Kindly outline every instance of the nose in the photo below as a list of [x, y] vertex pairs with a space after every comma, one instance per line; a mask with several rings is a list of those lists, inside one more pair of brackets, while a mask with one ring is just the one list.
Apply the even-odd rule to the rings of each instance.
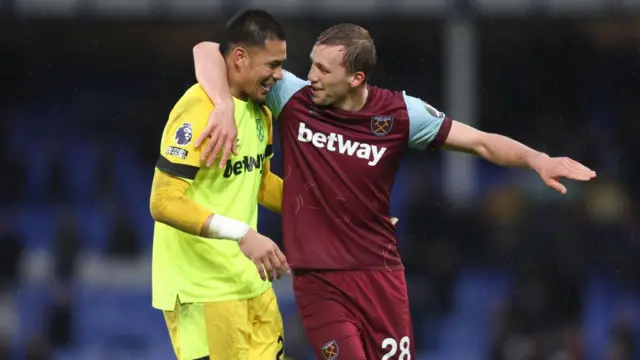
[[317, 77], [316, 70], [315, 72], [313, 67], [312, 67], [309, 72], [308, 75], [308, 80], [312, 82], [318, 82], [319, 80], [318, 75]]
[[283, 72], [282, 67], [278, 67], [274, 73], [273, 77], [278, 81], [283, 79]]

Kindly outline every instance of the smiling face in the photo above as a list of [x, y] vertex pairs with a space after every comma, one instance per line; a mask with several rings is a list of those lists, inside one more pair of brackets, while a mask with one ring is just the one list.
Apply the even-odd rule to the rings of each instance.
[[286, 58], [286, 34], [280, 23], [270, 14], [263, 10], [250, 9], [240, 12], [230, 19], [225, 28], [221, 49], [224, 55], [227, 66], [227, 76], [232, 94], [243, 100], [249, 98], [257, 102], [263, 102], [268, 92], [275, 82], [282, 79], [282, 65]]
[[[364, 78], [363, 73], [355, 74], [349, 73], [347, 69], [343, 64], [345, 50], [344, 46], [315, 45], [310, 55], [311, 63], [311, 67], [308, 74], [308, 79], [311, 83], [311, 90], [312, 99], [315, 104], [324, 106], [329, 105], [344, 98], [349, 92], [352, 87], [356, 76]], [[363, 81], [360, 81], [355, 84], [358, 85]]]
[[238, 80], [240, 84], [240, 88], [248, 97], [257, 102], [263, 102], [268, 92], [275, 82], [282, 79], [282, 66], [286, 58], [286, 41], [278, 40], [267, 40], [263, 46], [241, 47], [235, 48], [233, 52], [235, 64], [238, 66]]
[[311, 83], [312, 100], [318, 105], [335, 105], [345, 100], [353, 90], [365, 84], [375, 66], [376, 60], [376, 52], [374, 44], [367, 30], [354, 24], [340, 24], [327, 29], [319, 35], [310, 55], [311, 65], [308, 75], [308, 79]]

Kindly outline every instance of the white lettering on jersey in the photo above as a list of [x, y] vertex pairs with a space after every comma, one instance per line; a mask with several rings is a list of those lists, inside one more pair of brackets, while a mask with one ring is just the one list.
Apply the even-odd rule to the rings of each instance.
[[329, 151], [333, 152], [337, 151], [341, 154], [352, 156], [367, 160], [369, 166], [376, 166], [388, 148], [344, 139], [343, 135], [339, 134], [331, 133], [327, 135], [320, 132], [314, 132], [310, 129], [306, 128], [306, 124], [301, 121], [299, 128], [298, 141], [309, 143], [318, 148], [325, 148]]

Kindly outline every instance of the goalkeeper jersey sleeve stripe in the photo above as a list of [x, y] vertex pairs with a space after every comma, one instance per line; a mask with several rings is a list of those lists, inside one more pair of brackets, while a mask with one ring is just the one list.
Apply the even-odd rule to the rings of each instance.
[[168, 159], [161, 155], [160, 154], [156, 167], [160, 170], [169, 174], [180, 177], [186, 179], [191, 180], [195, 179], [197, 173], [199, 169], [199, 167], [183, 164], [178, 164], [170, 162]]

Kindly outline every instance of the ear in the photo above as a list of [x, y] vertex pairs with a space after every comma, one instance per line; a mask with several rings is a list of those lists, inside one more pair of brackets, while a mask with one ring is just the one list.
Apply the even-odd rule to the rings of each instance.
[[353, 74], [350, 79], [350, 83], [351, 87], [355, 87], [354, 88], [364, 83], [365, 81], [365, 74], [362, 72], [357, 72]]
[[247, 51], [245, 48], [239, 47], [235, 47], [233, 50], [232, 54], [232, 58], [234, 62], [236, 65], [240, 65], [246, 61], [248, 56]]

